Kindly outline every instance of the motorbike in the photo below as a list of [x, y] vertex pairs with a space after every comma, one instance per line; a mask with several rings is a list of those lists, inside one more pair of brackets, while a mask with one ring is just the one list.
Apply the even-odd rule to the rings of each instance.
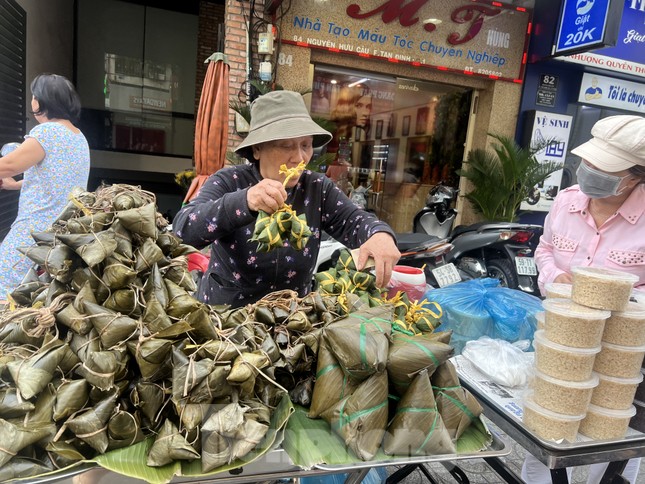
[[[451, 264], [448, 264], [445, 258], [453, 249], [453, 245], [446, 239], [432, 235], [420, 233], [396, 233], [397, 247], [402, 254], [398, 264], [413, 267], [423, 268], [427, 284], [433, 287], [438, 287], [462, 280], [466, 276]], [[335, 266], [341, 250], [347, 248], [344, 244], [334, 239], [328, 233], [322, 232], [320, 248], [314, 272], [323, 272]]]
[[453, 205], [456, 200], [458, 191], [440, 183], [431, 189], [424, 208], [415, 216], [413, 226], [415, 232], [447, 237], [453, 248], [445, 257], [446, 263], [453, 263], [470, 278], [487, 277], [499, 279], [502, 286], [521, 290], [530, 294], [538, 294], [537, 277], [537, 269], [534, 262], [533, 255], [542, 232], [542, 226], [538, 225], [507, 222], [485, 222], [452, 228], [457, 212]]

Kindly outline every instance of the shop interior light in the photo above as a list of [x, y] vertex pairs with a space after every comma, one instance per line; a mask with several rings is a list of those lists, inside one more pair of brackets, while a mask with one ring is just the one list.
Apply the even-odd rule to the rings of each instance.
[[359, 80], [349, 84], [348, 87], [354, 87], [359, 85], [370, 80], [369, 78], [363, 78]]

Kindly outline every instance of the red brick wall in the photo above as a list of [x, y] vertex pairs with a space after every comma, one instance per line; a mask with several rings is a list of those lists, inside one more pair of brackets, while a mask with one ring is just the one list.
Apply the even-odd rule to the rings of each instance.
[[[195, 115], [196, 117], [203, 84], [208, 64], [203, 62], [213, 53], [217, 51], [217, 40], [218, 24], [224, 24], [225, 18], [225, 6], [216, 4], [208, 1], [201, 1], [199, 10], [197, 60], [196, 73], [195, 106]], [[225, 29], [221, 29], [223, 34]]]
[[[248, 19], [254, 17], [249, 10], [251, 3], [237, 0], [227, 0], [226, 11], [226, 31], [225, 50], [230, 66], [229, 85], [231, 100], [238, 100], [238, 93], [246, 89], [247, 66], [247, 30], [244, 18]], [[229, 150], [235, 147], [241, 142], [234, 129], [235, 113], [231, 110], [229, 114]], [[262, 15], [264, 11], [264, 0], [255, 0], [256, 15]], [[256, 73], [259, 65], [259, 59], [256, 53], [252, 61], [253, 68]], [[250, 40], [254, 46], [253, 51], [257, 51], [257, 36]]]

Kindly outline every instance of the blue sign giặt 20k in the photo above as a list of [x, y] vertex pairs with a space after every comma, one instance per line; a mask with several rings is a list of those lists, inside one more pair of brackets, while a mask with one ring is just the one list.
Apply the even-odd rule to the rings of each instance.
[[554, 53], [559, 53], [583, 49], [581, 48], [595, 46], [603, 42], [608, 15], [610, 0], [565, 0], [559, 26], [557, 40]]

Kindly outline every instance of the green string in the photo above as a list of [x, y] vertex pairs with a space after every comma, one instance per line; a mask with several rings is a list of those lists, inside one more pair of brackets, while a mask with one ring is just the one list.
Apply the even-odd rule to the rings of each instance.
[[451, 397], [442, 391], [438, 393], [446, 398], [451, 402], [459, 409], [470, 418], [471, 422], [477, 418], [460, 400]]
[[431, 437], [434, 432], [435, 429], [438, 421], [439, 421], [439, 414], [435, 407], [435, 413], [433, 422], [423, 442], [416, 451], [415, 453], [420, 454], [423, 449]]
[[359, 348], [362, 365], [363, 369], [367, 369], [368, 365], [366, 351], [366, 335], [367, 329], [365, 323], [361, 321], [360, 332], [360, 338], [359, 340], [360, 344]]
[[326, 374], [335, 369], [340, 367], [340, 365], [336, 363], [337, 364], [332, 364], [328, 365], [321, 369], [316, 373], [316, 378], [318, 378]]
[[340, 430], [344, 426], [350, 423], [355, 420], [378, 410], [384, 407], [388, 404], [387, 399], [383, 402], [377, 405], [370, 408], [361, 410], [354, 413], [350, 415], [345, 415], [344, 408], [345, 410], [345, 406], [349, 400], [349, 398], [342, 403], [339, 417], [336, 430]]
[[433, 353], [424, 346], [414, 340], [409, 338], [401, 337], [402, 340], [410, 343], [416, 346], [424, 353], [431, 358], [435, 365], [435, 367], [438, 367], [440, 363], [439, 362]]

